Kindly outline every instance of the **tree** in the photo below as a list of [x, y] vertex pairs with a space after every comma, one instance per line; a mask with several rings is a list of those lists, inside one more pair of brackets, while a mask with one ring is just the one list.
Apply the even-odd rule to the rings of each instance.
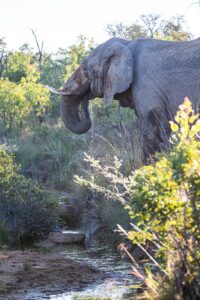
[[47, 55], [44, 50], [44, 41], [43, 41], [40, 43], [38, 38], [34, 30], [32, 28], [31, 31], [34, 37], [36, 44], [38, 52], [35, 55], [36, 61], [38, 62], [39, 70], [42, 71], [43, 65], [46, 59], [47, 59]]
[[6, 49], [6, 44], [4, 40], [4, 38], [0, 38], [0, 79], [2, 76], [2, 74], [5, 68], [6, 68], [7, 62], [7, 53], [5, 49]]
[[109, 24], [106, 26], [106, 30], [109, 35], [113, 37], [120, 38], [128, 39], [145, 38], [148, 36], [147, 31], [144, 27], [139, 24], [135, 23], [134, 23], [130, 26], [128, 26], [122, 23], [117, 23], [113, 24]]
[[65, 80], [67, 80], [70, 76], [76, 69], [86, 56], [88, 56], [90, 52], [94, 49], [95, 45], [94, 41], [95, 40], [91, 39], [90, 40], [85, 37], [81, 35], [81, 36], [78, 37], [78, 41], [76, 45], [72, 45], [67, 51], [67, 55], [66, 53], [67, 59], [67, 63]]
[[28, 43], [25, 43], [21, 46], [20, 46], [19, 50], [22, 52], [29, 53], [33, 54], [33, 49]]
[[3, 78], [7, 78], [8, 79], [12, 82], [19, 83], [23, 79], [21, 78], [26, 78], [30, 80], [34, 80], [39, 78], [39, 72], [37, 67], [34, 61], [33, 55], [29, 53], [19, 52], [21, 51], [16, 51], [14, 52], [9, 52], [7, 56], [7, 64], [2, 75]]
[[[67, 50], [65, 49], [59, 49], [57, 53], [53, 54], [50, 56], [48, 56], [43, 65], [41, 75], [40, 82], [45, 85], [49, 85], [50, 86], [59, 88], [63, 85], [64, 79], [66, 72], [67, 59], [66, 54]], [[50, 95], [51, 103], [51, 108], [50, 108], [48, 116], [56, 120], [60, 115], [60, 99], [61, 98], [56, 95], [52, 94]]]
[[0, 49], [0, 78], [1, 78], [3, 73], [7, 66], [7, 54], [4, 49]]
[[22, 128], [27, 125], [30, 118], [37, 121], [44, 115], [45, 111], [50, 105], [48, 90], [39, 82], [40, 78], [40, 73], [36, 64], [32, 53], [27, 53], [18, 51], [12, 52], [7, 52], [5, 49], [5, 55], [3, 51], [0, 84], [0, 120], [2, 123], [3, 134], [7, 133], [11, 134], [13, 130]]
[[160, 22], [160, 15], [156, 14], [149, 14], [147, 15], [141, 15], [140, 18], [142, 22], [143, 23], [145, 28], [146, 28], [148, 37], [153, 38], [155, 38], [157, 33], [159, 32], [161, 20]]
[[183, 16], [179, 15], [181, 16], [176, 16], [168, 20], [163, 21], [162, 32], [162, 34], [165, 38], [173, 40], [183, 41], [190, 40], [192, 36], [191, 33], [187, 32], [183, 30], [183, 26], [185, 22], [184, 16]]
[[168, 40], [180, 40], [178, 41], [190, 40], [192, 36], [189, 32], [185, 31], [184, 28], [185, 21], [183, 16], [175, 16], [169, 20], [161, 19], [161, 16], [156, 14], [150, 14], [146, 15], [141, 15], [139, 21], [135, 22], [131, 25], [126, 25], [122, 23], [110, 24], [107, 25], [106, 30], [110, 36], [115, 37], [133, 40], [137, 38], [156, 38]]
[[63, 85], [63, 83], [66, 71], [66, 66], [68, 63], [67, 54], [67, 49], [63, 49], [61, 48], [56, 52], [58, 53], [53, 54], [46, 59], [44, 64], [43, 65], [41, 75], [40, 82], [46, 85], [47, 83], [47, 85], [59, 88]]
[[1, 39], [0, 37], [0, 49], [5, 49], [6, 48], [6, 44], [5, 39], [3, 36]]
[[148, 32], [142, 25], [136, 23], [132, 24], [133, 25], [127, 27], [126, 31], [127, 35], [127, 38], [131, 39], [142, 38], [147, 38], [148, 36]]
[[7, 79], [0, 79], [0, 119], [2, 123], [3, 127], [3, 133], [7, 133], [12, 134], [13, 130], [25, 126], [30, 118], [32, 118], [36, 120], [42, 116], [47, 108], [50, 104], [49, 99], [49, 93], [47, 89], [42, 85], [38, 83], [31, 81], [27, 81], [23, 78], [19, 84], [12, 82]]

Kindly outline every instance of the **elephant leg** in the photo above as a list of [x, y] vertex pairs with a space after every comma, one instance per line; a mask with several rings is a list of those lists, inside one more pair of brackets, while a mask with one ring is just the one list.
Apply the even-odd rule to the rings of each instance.
[[168, 120], [164, 112], [159, 108], [158, 108], [150, 110], [147, 115], [141, 119], [140, 124], [141, 131], [142, 135], [143, 147], [143, 152], [145, 162], [151, 155], [152, 155], [156, 152], [162, 152], [168, 150], [170, 145], [169, 142], [170, 132], [170, 128]]
[[154, 137], [152, 124], [150, 124], [147, 118], [143, 118], [139, 123], [140, 131], [141, 131], [142, 143], [142, 148], [144, 160], [146, 162], [149, 157], [155, 152], [156, 146], [155, 140]]
[[133, 102], [134, 102], [137, 115], [138, 115], [140, 127], [142, 132], [143, 145], [144, 159], [146, 160], [149, 156], [153, 154], [157, 151], [162, 151], [168, 148], [169, 144], [169, 140], [170, 132], [167, 112], [165, 106], [167, 100], [165, 96], [161, 91], [155, 84], [148, 76], [143, 76], [142, 78], [138, 78], [138, 81], [134, 88], [132, 92], [134, 96]]
[[162, 107], [157, 107], [149, 112], [148, 117], [149, 121], [152, 125], [154, 138], [155, 139], [156, 147], [158, 151], [164, 151], [168, 149], [169, 149], [170, 143], [169, 145], [170, 132], [170, 128], [169, 121], [167, 115], [165, 111]]

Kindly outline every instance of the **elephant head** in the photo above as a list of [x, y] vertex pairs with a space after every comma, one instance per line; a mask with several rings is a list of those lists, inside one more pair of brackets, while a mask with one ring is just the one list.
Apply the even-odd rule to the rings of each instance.
[[133, 78], [133, 61], [131, 53], [128, 47], [128, 41], [117, 39], [111, 39], [95, 48], [91, 53], [75, 71], [65, 84], [62, 90], [55, 92], [62, 95], [61, 106], [61, 115], [66, 126], [75, 133], [81, 134], [87, 132], [91, 126], [91, 121], [88, 107], [89, 101], [96, 97], [100, 97], [104, 98], [105, 104], [107, 106], [111, 104], [113, 99], [119, 100], [121, 106], [132, 106], [131, 95], [131, 88], [130, 88]]

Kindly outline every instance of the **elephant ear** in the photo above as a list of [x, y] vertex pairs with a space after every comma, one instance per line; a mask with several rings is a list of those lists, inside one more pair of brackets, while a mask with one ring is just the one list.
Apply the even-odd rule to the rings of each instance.
[[107, 106], [111, 105], [115, 94], [124, 92], [125, 91], [129, 88], [132, 82], [133, 78], [133, 59], [131, 53], [131, 52], [127, 46], [119, 43], [119, 42], [113, 44], [109, 50], [109, 52], [111, 51], [107, 64], [107, 71], [105, 75], [104, 82], [104, 91], [103, 98], [104, 96], [105, 105]]

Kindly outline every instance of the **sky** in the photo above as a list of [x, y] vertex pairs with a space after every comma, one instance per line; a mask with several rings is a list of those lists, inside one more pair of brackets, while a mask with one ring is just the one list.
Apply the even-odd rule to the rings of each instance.
[[26, 42], [35, 47], [35, 41], [30, 29], [35, 31], [39, 40], [44, 42], [45, 51], [57, 51], [59, 47], [65, 48], [77, 42], [77, 37], [81, 34], [90, 38], [93, 37], [96, 43], [101, 43], [108, 39], [109, 37], [105, 30], [106, 25], [118, 22], [122, 22], [129, 25], [139, 19], [139, 15], [152, 13], [161, 14], [163, 18], [167, 19], [177, 14], [184, 15], [188, 26], [186, 29], [196, 37], [200, 37], [200, 6], [193, 4], [199, 0], [105, 0], [0, 0], [0, 38], [5, 37], [9, 49], [17, 49]]

